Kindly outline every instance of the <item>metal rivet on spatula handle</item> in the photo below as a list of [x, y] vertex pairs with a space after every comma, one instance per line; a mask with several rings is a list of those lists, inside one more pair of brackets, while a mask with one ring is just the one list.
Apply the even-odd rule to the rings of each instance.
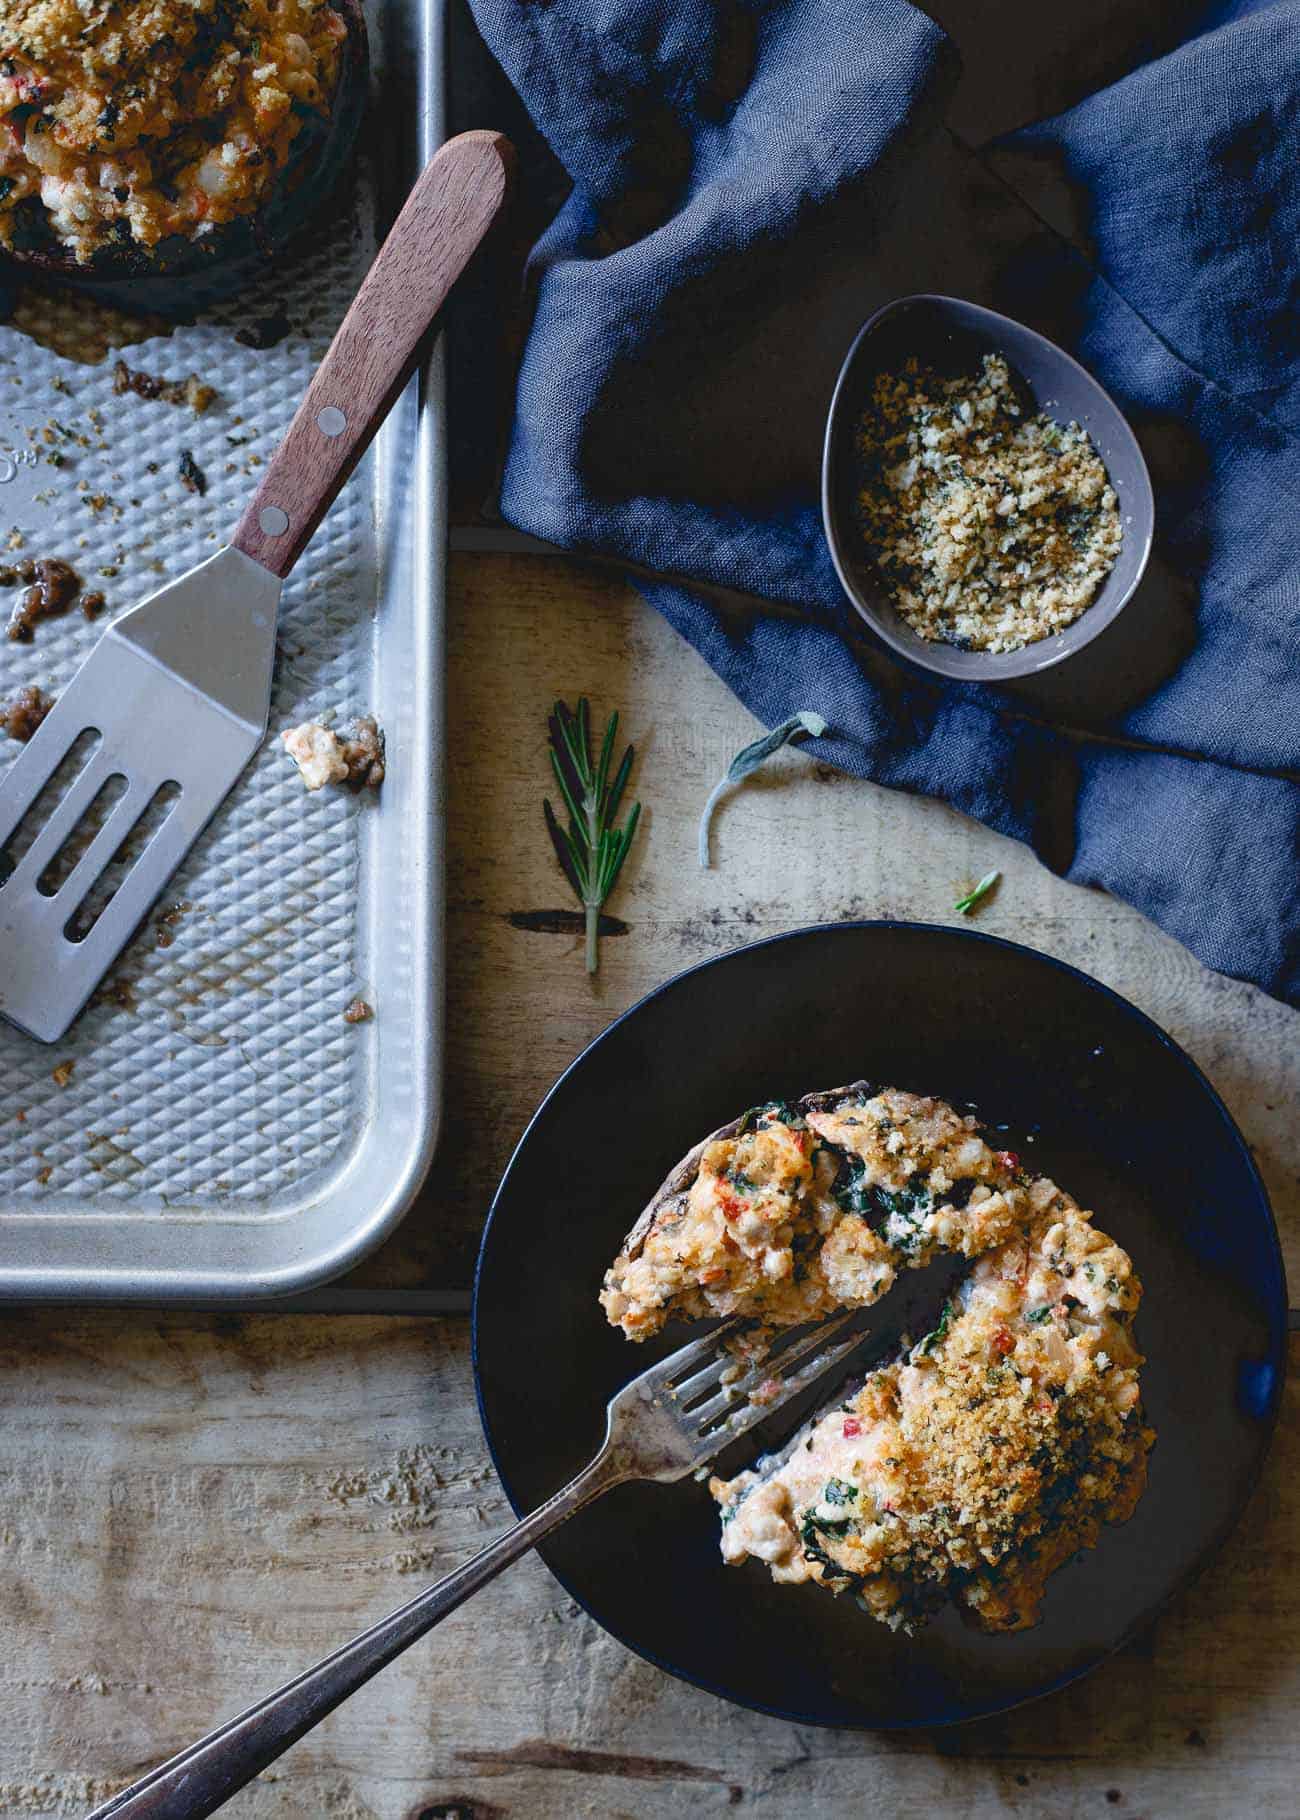
[[289, 528], [289, 516], [281, 507], [269, 506], [261, 509], [258, 521], [260, 529], [265, 535], [275, 537], [283, 535]]
[[316, 425], [323, 435], [332, 438], [340, 436], [347, 427], [347, 417], [341, 409], [332, 405], [321, 408], [316, 418]]

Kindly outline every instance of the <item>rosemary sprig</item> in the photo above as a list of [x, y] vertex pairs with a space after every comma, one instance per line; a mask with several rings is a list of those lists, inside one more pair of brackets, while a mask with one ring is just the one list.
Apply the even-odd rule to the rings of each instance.
[[576, 713], [557, 701], [549, 721], [551, 764], [568, 817], [568, 827], [562, 827], [549, 799], [544, 802], [545, 818], [558, 861], [585, 912], [587, 972], [595, 974], [598, 964], [599, 913], [626, 859], [640, 816], [641, 803], [633, 803], [623, 827], [614, 825], [633, 764], [634, 748], [629, 744], [611, 779], [611, 768], [618, 725], [618, 713], [610, 715], [597, 764], [592, 768], [589, 703], [580, 697]]
[[954, 912], [969, 916], [1000, 880], [1001, 874], [996, 868], [983, 876], [973, 888], [954, 905]]

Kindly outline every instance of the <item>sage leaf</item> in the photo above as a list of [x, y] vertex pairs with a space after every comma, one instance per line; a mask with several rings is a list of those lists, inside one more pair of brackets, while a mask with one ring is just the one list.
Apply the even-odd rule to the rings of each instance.
[[732, 786], [738, 784], [760, 767], [776, 752], [790, 742], [803, 736], [819, 737], [825, 733], [828, 723], [821, 715], [813, 711], [799, 711], [766, 734], [741, 749], [732, 760], [725, 774], [713, 788], [704, 806], [699, 827], [698, 854], [701, 868], [708, 869], [711, 864], [709, 838], [713, 814], [723, 794]]

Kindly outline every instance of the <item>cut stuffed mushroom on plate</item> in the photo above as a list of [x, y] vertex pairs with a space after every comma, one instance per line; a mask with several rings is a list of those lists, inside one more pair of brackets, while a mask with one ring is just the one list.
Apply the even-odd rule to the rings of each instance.
[[780, 1455], [710, 1489], [722, 1507], [724, 1559], [765, 1561], [775, 1579], [850, 1591], [867, 1612], [896, 1629], [911, 1630], [949, 1599], [985, 1631], [1021, 1630], [1036, 1622], [1048, 1579], [1076, 1551], [1095, 1545], [1103, 1524], [1127, 1519], [1142, 1492], [1153, 1434], [1143, 1421], [1132, 1320], [1142, 1292], [1127, 1254], [1051, 1179], [1025, 1170], [1016, 1154], [988, 1142], [976, 1119], [937, 1099], [863, 1083], [755, 1108], [694, 1147], [645, 1209], [605, 1279], [601, 1300], [610, 1321], [640, 1340], [675, 1318], [751, 1317], [745, 1347], [764, 1348], [774, 1330], [880, 1301], [902, 1270], [924, 1267], [944, 1252], [974, 1260], [930, 1333], [865, 1379], [851, 1397], [815, 1417]]
[[979, 1627], [993, 1632], [1021, 1630], [1036, 1622], [1048, 1578], [1077, 1551], [1094, 1546], [1104, 1523], [1127, 1520], [1141, 1495], [1153, 1433], [1143, 1420], [1138, 1373], [1142, 1362], [1129, 1327], [1142, 1292], [1126, 1253], [1075, 1208], [1046, 1215], [978, 1260], [930, 1333], [894, 1362], [872, 1372], [850, 1399], [814, 1418], [777, 1459], [710, 1488], [722, 1507], [722, 1553], [730, 1564], [757, 1558], [781, 1582], [811, 1582], [855, 1596], [863, 1609], [892, 1628], [910, 1630], [949, 1598]]
[[645, 1339], [673, 1319], [747, 1314], [767, 1327], [796, 1325], [846, 1306], [869, 1306], [887, 1292], [900, 1270], [922, 1267], [944, 1252], [975, 1257], [1047, 1213], [1064, 1214], [1075, 1205], [1052, 1181], [1024, 1170], [1016, 1154], [989, 1144], [975, 1119], [938, 1100], [860, 1081], [850, 1086], [753, 1109], [703, 1140], [678, 1164], [639, 1219], [605, 1278], [601, 1301], [608, 1318], [630, 1338]]

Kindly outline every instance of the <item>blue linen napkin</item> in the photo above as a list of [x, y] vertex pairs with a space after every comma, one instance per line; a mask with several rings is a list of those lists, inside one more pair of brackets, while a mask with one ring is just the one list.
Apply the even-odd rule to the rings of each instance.
[[[1288, 1], [1222, 6], [1196, 36], [1060, 116], [974, 154], [942, 127], [956, 60], [939, 26], [899, 0], [473, 0], [479, 26], [574, 185], [533, 255], [536, 312], [521, 369], [501, 507], [517, 527], [568, 548], [620, 558], [642, 572], [637, 585], [767, 724], [816, 708], [831, 725], [818, 753], [880, 783], [934, 795], [1033, 847], [1056, 871], [1123, 896], [1213, 966], [1300, 1005], [1300, 186], [1292, 124], [1300, 112], [1300, 11]], [[1158, 548], [1147, 582], [1116, 624], [1059, 671], [999, 690], [937, 683], [883, 653], [842, 597], [821, 532], [818, 496], [821, 429], [836, 369], [857, 324], [889, 296], [928, 289], [973, 298], [1027, 321], [1073, 349], [1119, 400], [1142, 439], [1158, 494]]]

